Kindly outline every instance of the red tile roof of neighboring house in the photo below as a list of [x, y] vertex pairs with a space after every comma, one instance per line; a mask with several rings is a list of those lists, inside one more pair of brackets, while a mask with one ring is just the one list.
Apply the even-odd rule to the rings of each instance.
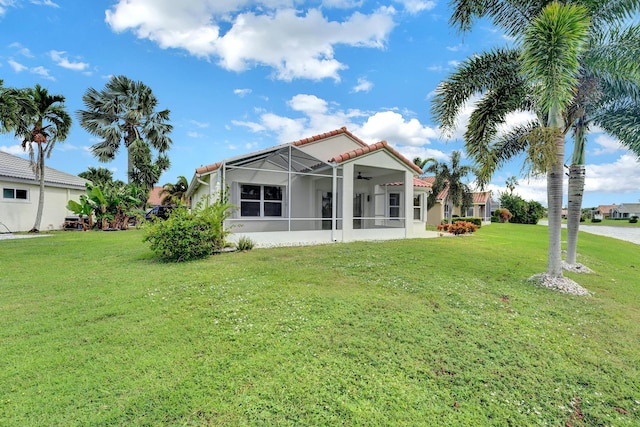
[[344, 134], [348, 136], [364, 147], [369, 146], [365, 142], [348, 131], [346, 127], [342, 127], [342, 128], [328, 132], [316, 135], [298, 140], [291, 143], [294, 146], [299, 146], [314, 142], [341, 134]]
[[159, 194], [162, 192], [163, 188], [162, 186], [155, 186], [150, 190], [149, 197], [147, 203], [148, 205], [153, 206], [161, 205], [162, 203], [162, 196]]
[[[413, 179], [413, 183], [414, 187], [432, 188], [430, 187], [432, 187], [431, 183], [428, 182], [419, 178], [414, 177]], [[401, 186], [405, 184], [402, 182], [391, 182], [384, 185], [391, 186]]]
[[329, 162], [341, 163], [368, 153], [382, 149], [386, 149], [400, 159], [408, 166], [418, 173], [422, 173], [422, 170], [416, 165], [410, 161], [387, 143], [386, 141], [381, 141], [374, 144], [364, 146], [360, 148], [336, 156], [329, 160]]
[[484, 204], [489, 200], [490, 196], [490, 192], [474, 192], [473, 195], [473, 204]]
[[611, 210], [619, 208], [618, 207], [618, 205], [599, 205], [596, 209], [600, 214], [605, 215], [609, 215], [611, 212]]
[[[447, 184], [442, 191], [436, 196], [436, 200], [443, 200], [447, 197], [449, 188]], [[435, 176], [425, 176], [427, 177], [422, 177], [421, 179], [429, 183], [432, 187], [435, 182]]]

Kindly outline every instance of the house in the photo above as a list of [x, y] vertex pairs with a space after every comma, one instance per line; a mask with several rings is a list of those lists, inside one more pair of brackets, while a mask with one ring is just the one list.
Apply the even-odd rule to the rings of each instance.
[[[0, 186], [2, 190], [2, 197], [0, 201], [0, 232], [7, 232], [28, 231], [33, 227], [37, 212], [39, 197], [39, 182], [35, 176], [30, 161], [4, 152], [0, 152]], [[79, 200], [80, 195], [85, 194], [85, 179], [45, 166], [45, 202], [40, 230], [50, 230], [61, 229], [66, 216], [72, 213], [65, 208], [69, 200]]]
[[616, 209], [619, 207], [616, 205], [599, 205], [597, 208], [592, 211], [592, 214], [594, 218], [601, 219], [607, 219], [610, 217], [612, 209]]
[[193, 208], [206, 197], [216, 197], [223, 190], [228, 191], [229, 201], [238, 207], [224, 225], [231, 228], [235, 239], [245, 235], [258, 244], [294, 244], [394, 239], [420, 237], [434, 237], [435, 233], [426, 231], [426, 199], [431, 184], [417, 179], [421, 170], [384, 141], [369, 145], [344, 128], [228, 159], [197, 168], [185, 195]]
[[150, 190], [149, 195], [147, 202], [147, 206], [150, 207], [158, 206], [162, 205], [162, 201], [163, 195], [161, 194], [164, 188], [163, 186], [155, 186]]
[[610, 219], [628, 219], [634, 216], [640, 217], [640, 203], [624, 203], [615, 208], [611, 210]]
[[[476, 217], [482, 219], [483, 224], [489, 224], [491, 221], [491, 215], [495, 202], [492, 201], [490, 192], [473, 192], [473, 197], [472, 206], [468, 208], [466, 212], [461, 212], [461, 206], [454, 206], [452, 210], [452, 215], [464, 217]], [[436, 196], [435, 204], [429, 209], [427, 214], [428, 218], [427, 224], [436, 226], [449, 217], [449, 209], [451, 209], [451, 204], [449, 200], [449, 189], [448, 185]], [[435, 176], [426, 176], [421, 179], [432, 185], [435, 183]]]

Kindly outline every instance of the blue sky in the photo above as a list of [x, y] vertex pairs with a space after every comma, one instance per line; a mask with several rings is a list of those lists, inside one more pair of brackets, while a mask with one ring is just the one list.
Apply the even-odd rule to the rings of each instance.
[[[112, 75], [123, 75], [151, 86], [162, 107], [171, 110], [173, 144], [169, 153], [172, 168], [163, 174], [159, 183], [175, 182], [179, 174], [191, 179], [196, 168], [230, 157], [346, 126], [349, 130], [367, 142], [387, 141], [408, 157], [435, 157], [446, 162], [452, 150], [459, 150], [468, 110], [460, 116], [460, 127], [451, 140], [443, 138], [430, 114], [431, 97], [437, 86], [459, 63], [471, 55], [509, 42], [499, 31], [480, 21], [472, 33], [462, 36], [447, 26], [450, 13], [447, 0], [426, 1], [422, 0], [330, 0], [306, 2], [293, 0], [110, 0], [78, 1], [56, 0], [0, 0], [0, 77], [6, 87], [32, 87], [38, 82], [52, 93], [64, 95], [69, 113], [82, 109], [82, 94], [90, 87], [100, 90]], [[583, 206], [640, 201], [640, 162], [612, 138], [596, 130], [590, 135], [587, 157], [587, 184]], [[102, 164], [90, 154], [89, 147], [98, 142], [75, 122], [68, 140], [57, 145], [47, 165], [76, 175], [91, 166], [113, 169], [116, 178], [126, 180], [126, 155], [122, 151], [114, 162]], [[513, 162], [496, 173], [489, 189], [503, 191], [506, 178], [516, 176], [520, 182], [517, 192], [527, 199], [535, 199], [546, 205], [545, 180], [528, 180], [521, 175], [522, 162]], [[1, 135], [0, 150], [24, 156], [18, 142], [9, 135]], [[567, 143], [567, 164], [573, 146]], [[513, 123], [523, 118], [514, 114]]]

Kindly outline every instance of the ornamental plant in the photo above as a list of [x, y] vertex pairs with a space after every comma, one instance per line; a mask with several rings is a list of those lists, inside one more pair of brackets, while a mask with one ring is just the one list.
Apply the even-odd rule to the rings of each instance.
[[442, 224], [437, 227], [438, 231], [442, 231], [447, 232], [454, 235], [461, 235], [469, 233], [469, 234], [473, 233], [479, 229], [477, 225], [470, 222], [464, 221], [458, 221], [451, 224]]

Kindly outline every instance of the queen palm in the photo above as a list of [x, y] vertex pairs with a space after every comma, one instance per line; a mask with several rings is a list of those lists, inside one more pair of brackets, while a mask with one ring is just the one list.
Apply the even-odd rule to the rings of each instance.
[[462, 182], [463, 179], [473, 172], [473, 167], [466, 165], [461, 165], [461, 153], [458, 151], [453, 151], [451, 155], [451, 159], [449, 164], [432, 159], [424, 171], [435, 175], [434, 187], [437, 189], [432, 191], [436, 195], [441, 191], [448, 186], [448, 196], [445, 202], [448, 206], [448, 212], [447, 219], [450, 224], [451, 222], [453, 210], [453, 206], [460, 206], [463, 212], [472, 204], [472, 197], [471, 192], [467, 185]]
[[[113, 76], [101, 92], [89, 87], [83, 98], [86, 109], [77, 112], [82, 127], [93, 135], [98, 137], [102, 140], [91, 147], [93, 153], [100, 161], [107, 162], [114, 159], [121, 145], [127, 150], [128, 161], [127, 169], [129, 182], [134, 182], [149, 190], [158, 179], [161, 173], [169, 167], [169, 161], [166, 154], [172, 142], [169, 135], [173, 127], [169, 124], [169, 110], [157, 111], [158, 100], [146, 84], [134, 81], [124, 76]], [[152, 149], [158, 152], [157, 158], [153, 162], [151, 154]]]
[[50, 95], [46, 89], [37, 84], [34, 88], [25, 89], [24, 93], [32, 102], [21, 104], [18, 123], [15, 127], [16, 136], [22, 138], [22, 147], [29, 152], [32, 164], [36, 177], [39, 181], [39, 193], [38, 206], [34, 225], [30, 232], [38, 232], [40, 227], [44, 205], [45, 187], [45, 158], [50, 157], [56, 142], [65, 140], [68, 135], [72, 121], [64, 106], [65, 97], [61, 95]]
[[[519, 48], [495, 50], [467, 60], [440, 88], [433, 105], [434, 113], [445, 129], [453, 129], [458, 111], [476, 94], [482, 94], [471, 116], [465, 136], [467, 151], [479, 165], [479, 182], [485, 185], [495, 170], [508, 160], [530, 148], [530, 143], [535, 143], [540, 133], [538, 128], [545, 125], [546, 118], [541, 114], [531, 94], [531, 90], [520, 74], [521, 60]], [[564, 134], [574, 126], [574, 159], [580, 159], [579, 153], [584, 153], [584, 134], [589, 124], [595, 123], [619, 139], [622, 143], [636, 152], [640, 151], [638, 142], [637, 101], [638, 86], [631, 76], [637, 76], [637, 57], [640, 44], [637, 25], [618, 30], [616, 24], [632, 14], [637, 8], [638, 1], [605, 2], [599, 1], [584, 1], [593, 19], [588, 47], [581, 59], [581, 75], [571, 103], [566, 110]], [[547, 2], [543, 2], [536, 7], [529, 2], [515, 2], [499, 7], [494, 3], [457, 1], [451, 21], [463, 31], [468, 30], [475, 17], [489, 17], [511, 35], [517, 36]], [[578, 183], [578, 189], [570, 191], [569, 204], [577, 214], [569, 217], [568, 262], [574, 263], [581, 201], [583, 181], [573, 179], [581, 168], [572, 166], [570, 184]], [[530, 110], [538, 118], [503, 135], [497, 135], [498, 126], [504, 123], [507, 113], [518, 110]]]

